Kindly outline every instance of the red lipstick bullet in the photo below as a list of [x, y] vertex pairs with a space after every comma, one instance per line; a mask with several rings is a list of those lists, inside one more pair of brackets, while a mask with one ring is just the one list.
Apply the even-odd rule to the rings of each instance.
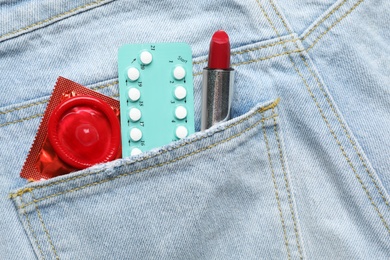
[[225, 31], [219, 30], [214, 33], [210, 42], [208, 67], [204, 68], [203, 73], [202, 100], [202, 107], [201, 130], [203, 131], [220, 122], [227, 121], [230, 117], [230, 111], [233, 91], [234, 75], [234, 71], [230, 66], [230, 44], [229, 37]]
[[210, 44], [209, 54], [208, 67], [210, 69], [223, 69], [225, 70], [230, 68], [230, 43], [229, 38], [226, 32], [222, 30], [218, 30], [220, 31], [216, 31], [212, 37]]

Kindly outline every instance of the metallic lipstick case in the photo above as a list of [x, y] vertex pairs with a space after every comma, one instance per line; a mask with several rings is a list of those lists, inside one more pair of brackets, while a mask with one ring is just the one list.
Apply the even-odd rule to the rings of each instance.
[[205, 68], [203, 71], [202, 101], [202, 106], [201, 129], [203, 131], [220, 122], [227, 121], [230, 117], [230, 112], [233, 93], [234, 75], [234, 69], [229, 69], [225, 70], [219, 69], [211, 69]]

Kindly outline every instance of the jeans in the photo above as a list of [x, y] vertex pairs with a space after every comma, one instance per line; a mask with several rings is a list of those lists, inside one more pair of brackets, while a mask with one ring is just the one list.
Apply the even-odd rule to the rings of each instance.
[[[0, 259], [386, 259], [390, 258], [390, 159], [390, 125], [389, 72], [390, 32], [387, 28], [389, 21], [390, 2], [385, 0], [319, 0], [183, 1], [44, 0], [0, 1], [0, 86], [3, 95], [0, 102]], [[19, 176], [57, 77], [63, 76], [111, 97], [118, 98], [117, 63], [117, 50], [122, 44], [144, 42], [185, 42], [192, 45], [196, 133], [184, 139], [133, 157], [121, 159], [48, 180], [31, 183]], [[208, 45], [211, 36], [217, 29], [224, 29], [229, 34], [232, 48], [232, 65], [236, 71], [231, 120], [222, 123], [204, 132], [200, 132], [200, 118], [202, 69], [207, 66]]]

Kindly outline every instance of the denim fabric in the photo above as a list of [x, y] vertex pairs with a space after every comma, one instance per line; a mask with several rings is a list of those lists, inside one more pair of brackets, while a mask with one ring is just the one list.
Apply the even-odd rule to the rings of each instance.
[[[389, 21], [390, 2], [384, 0], [294, 1], [261, 0], [245, 1], [77, 1], [0, 1], [0, 87], [4, 96], [0, 101], [0, 259], [386, 259], [390, 258], [390, 177], [388, 173], [390, 149], [390, 102], [388, 97], [390, 33], [386, 26]], [[182, 140], [130, 158], [125, 158], [41, 182], [29, 183], [18, 176], [34, 137], [56, 78], [61, 75], [114, 98], [118, 98], [116, 59], [118, 46], [127, 43], [179, 41], [192, 45], [196, 128], [200, 129], [201, 73], [207, 62], [208, 43], [213, 32], [221, 28], [228, 32], [232, 47], [232, 64], [236, 71], [231, 120]]]

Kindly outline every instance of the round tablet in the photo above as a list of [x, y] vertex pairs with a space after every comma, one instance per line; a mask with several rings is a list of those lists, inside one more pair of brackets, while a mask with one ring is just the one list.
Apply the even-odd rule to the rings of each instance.
[[132, 67], [128, 69], [127, 74], [128, 78], [132, 81], [136, 81], [139, 78], [140, 74], [138, 69], [134, 67]]
[[182, 119], [186, 118], [187, 114], [187, 111], [185, 107], [183, 106], [178, 106], [175, 110], [175, 114], [176, 118], [181, 119]]
[[141, 117], [141, 111], [137, 108], [131, 108], [129, 112], [129, 116], [131, 120], [135, 122], [136, 121], [138, 121]]
[[129, 93], [128, 91], [128, 95], [131, 101], [135, 102], [135, 101], [139, 100], [141, 94], [139, 90], [136, 88], [130, 88]]
[[180, 80], [184, 78], [186, 74], [186, 73], [185, 69], [181, 66], [178, 66], [174, 68], [173, 74], [175, 79]]
[[131, 156], [134, 156], [142, 153], [142, 151], [138, 148], [133, 148], [131, 151]]
[[178, 126], [176, 129], [175, 133], [177, 138], [181, 139], [186, 137], [188, 135], [188, 131], [186, 127], [184, 126]]
[[142, 133], [140, 129], [136, 128], [132, 128], [130, 131], [130, 137], [134, 142], [135, 140], [135, 142], [140, 140], [142, 137]]
[[98, 163], [108, 162], [116, 158], [120, 145], [120, 126], [118, 118], [110, 105], [95, 97], [79, 95], [65, 100], [54, 109], [50, 117], [48, 125], [48, 137], [53, 148], [59, 158], [69, 165], [77, 169], [83, 169]]
[[174, 93], [175, 97], [179, 100], [181, 100], [185, 98], [187, 93], [186, 94], [186, 89], [182, 86], [177, 86], [175, 89]]
[[140, 55], [140, 59], [143, 64], [146, 65], [150, 64], [151, 63], [153, 58], [151, 53], [147, 51], [143, 51]]

